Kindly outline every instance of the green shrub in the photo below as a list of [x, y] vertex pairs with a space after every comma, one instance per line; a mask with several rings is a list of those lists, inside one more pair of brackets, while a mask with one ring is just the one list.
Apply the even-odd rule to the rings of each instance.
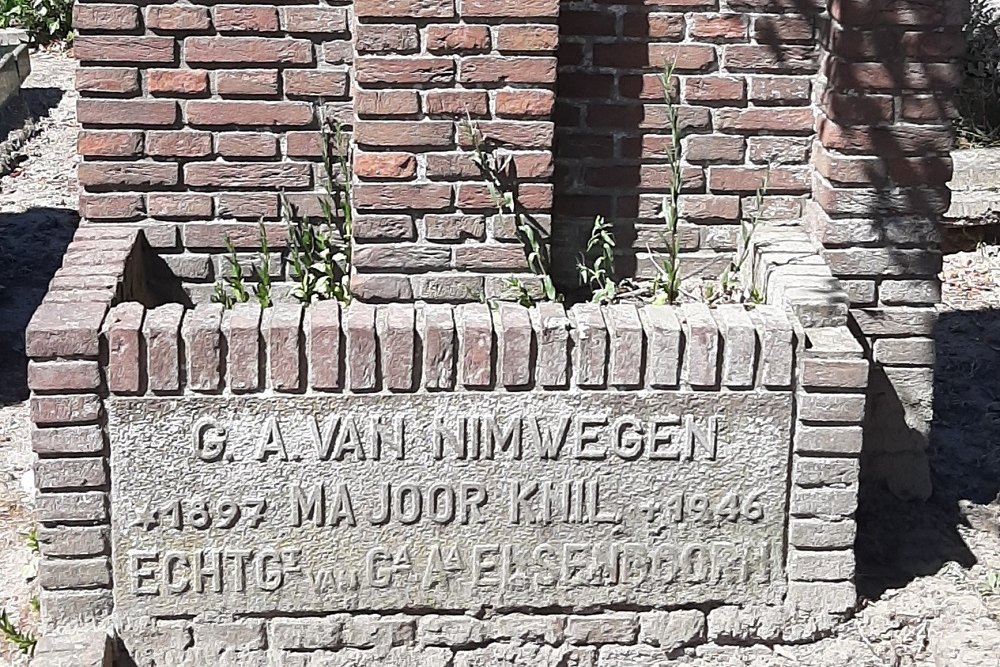
[[971, 21], [965, 26], [966, 47], [963, 82], [957, 96], [959, 116], [956, 121], [957, 135], [964, 146], [983, 147], [1000, 145], [1000, 10], [986, 0], [971, 0]]
[[45, 43], [55, 40], [71, 38], [73, 0], [0, 0], [0, 28], [18, 27], [27, 31], [34, 43]]

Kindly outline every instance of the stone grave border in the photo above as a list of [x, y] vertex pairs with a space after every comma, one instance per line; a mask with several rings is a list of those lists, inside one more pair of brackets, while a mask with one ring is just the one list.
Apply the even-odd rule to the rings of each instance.
[[[324, 619], [238, 618], [205, 623], [171, 622], [157, 627], [158, 644], [182, 652], [192, 636], [196, 647], [222, 652], [231, 641], [243, 647], [268, 646], [290, 660], [316, 648], [387, 652], [420, 645], [427, 665], [453, 650], [499, 650], [503, 642], [547, 646], [568, 644], [575, 650], [611, 652], [611, 660], [655, 656], [700, 643], [802, 642], [825, 632], [856, 605], [853, 550], [859, 462], [869, 363], [846, 326], [846, 298], [802, 230], [787, 226], [762, 232], [755, 241], [755, 268], [771, 305], [757, 307], [749, 317], [741, 306], [710, 310], [701, 304], [665, 307], [608, 306], [543, 304], [533, 312], [509, 303], [492, 311], [484, 304], [422, 306], [434, 317], [422, 317], [413, 305], [280, 305], [265, 311], [243, 304], [224, 320], [219, 306], [203, 305], [190, 309], [157, 300], [158, 279], [149, 268], [152, 255], [139, 229], [91, 226], [79, 230], [27, 332], [33, 448], [37, 455], [38, 517], [42, 557], [38, 575], [44, 627], [38, 665], [88, 647], [108, 660], [107, 630], [113, 613], [107, 420], [102, 402], [111, 395], [175, 395], [227, 392], [386, 392], [518, 387], [534, 382], [538, 391], [562, 390], [570, 384], [623, 391], [662, 387], [718, 391], [792, 391], [795, 411], [788, 503], [786, 570], [788, 585], [784, 606], [762, 605], [494, 616], [336, 614]], [[643, 368], [634, 359], [644, 340], [656, 361]], [[524, 353], [535, 344], [537, 363], [534, 374]], [[422, 373], [414, 373], [413, 349], [422, 350]]]

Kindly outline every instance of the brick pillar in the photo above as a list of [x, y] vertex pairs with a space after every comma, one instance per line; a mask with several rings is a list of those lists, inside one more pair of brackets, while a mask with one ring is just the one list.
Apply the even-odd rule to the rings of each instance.
[[546, 226], [552, 197], [552, 124], [549, 120], [554, 99], [557, 0], [502, 2], [487, 0], [360, 0], [355, 3], [355, 123], [354, 142], [355, 264], [354, 291], [363, 300], [473, 301], [503, 292], [506, 275], [526, 272], [525, 253], [511, 220], [496, 217], [494, 203], [472, 160], [462, 121], [470, 117], [487, 138], [513, 152], [518, 175], [520, 204]]
[[876, 363], [870, 383], [864, 473], [869, 479], [884, 479], [898, 495], [925, 497], [931, 492], [925, 451], [932, 411], [935, 308], [940, 299], [939, 273], [941, 262], [937, 224], [948, 207], [952, 141], [950, 92], [960, 83], [960, 72], [954, 61], [964, 49], [961, 31], [968, 3], [961, 0], [832, 0], [821, 46], [824, 52], [820, 84], [817, 89], [818, 137], [813, 156], [815, 168], [814, 198], [808, 218], [815, 237], [824, 244], [826, 259], [851, 296], [853, 319]]

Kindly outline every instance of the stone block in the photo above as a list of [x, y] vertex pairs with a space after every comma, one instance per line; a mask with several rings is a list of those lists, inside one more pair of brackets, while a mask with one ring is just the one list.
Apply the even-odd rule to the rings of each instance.
[[605, 613], [592, 616], [571, 616], [567, 618], [565, 632], [566, 641], [576, 644], [595, 645], [614, 643], [623, 644], [634, 644], [639, 634], [639, 616], [634, 613]]
[[38, 639], [32, 662], [33, 667], [111, 667], [114, 655], [112, 639], [105, 631], [93, 630], [62, 634], [45, 634]]
[[646, 612], [640, 614], [640, 642], [660, 647], [666, 651], [674, 651], [680, 648], [697, 644], [705, 640], [706, 632], [706, 618], [704, 613], [698, 610], [678, 610], [669, 612], [663, 611]]
[[640, 310], [640, 317], [644, 326], [648, 349], [646, 364], [646, 372], [649, 385], [655, 388], [677, 387], [679, 381], [681, 344], [682, 338], [681, 325], [674, 309], [667, 306], [649, 306]]
[[570, 315], [575, 325], [572, 331], [575, 345], [574, 360], [576, 376], [575, 381], [579, 386], [590, 387], [602, 387], [606, 381], [606, 363], [608, 356], [608, 330], [601, 308], [595, 304], [578, 304], [572, 308]]

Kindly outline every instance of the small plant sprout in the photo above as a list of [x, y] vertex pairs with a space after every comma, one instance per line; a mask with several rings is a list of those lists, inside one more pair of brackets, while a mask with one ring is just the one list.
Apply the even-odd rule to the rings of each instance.
[[[469, 115], [460, 125], [467, 142], [472, 148], [473, 153], [471, 158], [484, 180], [493, 203], [500, 216], [512, 216], [518, 236], [524, 247], [528, 269], [541, 279], [543, 297], [549, 301], [561, 301], [551, 274], [551, 261], [545, 232], [535, 220], [521, 210], [517, 197], [517, 182], [512, 154], [502, 151], [486, 139]], [[515, 291], [517, 302], [532, 306], [535, 300], [521, 278], [510, 277], [507, 284]]]
[[31, 529], [23, 534], [26, 544], [31, 551], [36, 554], [40, 554], [40, 544], [38, 538], [38, 533], [37, 528], [33, 527]]
[[994, 570], [987, 573], [982, 582], [980, 583], [979, 590], [983, 597], [987, 597], [1000, 596], [1000, 570]]
[[[348, 139], [339, 123], [323, 123], [324, 196], [318, 198], [322, 220], [316, 222], [298, 214], [287, 198], [283, 198], [284, 215], [289, 224], [288, 239], [290, 276], [297, 283], [291, 292], [294, 299], [306, 304], [321, 300], [335, 299], [345, 304], [351, 301], [350, 283], [353, 243], [350, 160]], [[238, 303], [250, 301], [250, 294], [232, 241], [227, 237], [226, 242], [229, 273], [216, 283], [212, 300], [229, 308]], [[270, 268], [272, 254], [264, 224], [260, 223], [258, 233], [260, 250], [253, 268], [257, 281], [253, 295], [264, 309], [273, 304]]]
[[266, 230], [261, 221], [259, 228], [260, 245], [259, 260], [254, 267], [258, 282], [255, 292], [256, 297], [262, 308], [266, 308], [272, 305], [271, 294], [270, 260], [271, 258], [269, 244], [267, 239]]
[[[745, 211], [741, 218], [737, 251], [728, 265], [719, 276], [720, 298], [733, 299], [738, 288], [740, 289], [739, 300], [758, 304], [763, 300], [754, 283], [754, 264], [752, 241], [763, 213], [764, 203], [770, 180], [770, 167], [764, 173], [761, 184], [756, 190], [753, 204], [749, 214]], [[743, 275], [749, 277], [744, 286]]]
[[29, 656], [33, 655], [38, 640], [32, 634], [20, 631], [13, 623], [8, 616], [6, 610], [0, 610], [0, 634], [3, 634], [6, 640], [22, 653]]
[[668, 193], [662, 199], [662, 215], [664, 222], [664, 244], [667, 249], [666, 254], [650, 252], [656, 271], [652, 286], [654, 303], [676, 304], [681, 292], [680, 251], [678, 230], [680, 199], [682, 184], [682, 162], [681, 133], [679, 123], [679, 117], [672, 89], [675, 64], [668, 64], [663, 69], [660, 78], [666, 109], [671, 141], [667, 154], [667, 158], [670, 169], [670, 180]]
[[351, 301], [350, 281], [353, 251], [353, 228], [349, 142], [340, 123], [323, 123], [324, 196], [319, 199], [322, 221], [317, 223], [299, 216], [285, 200], [286, 216], [291, 223], [289, 232], [290, 274], [297, 283], [292, 295], [302, 303], [333, 299], [345, 304]]
[[592, 303], [609, 303], [614, 299], [617, 293], [617, 285], [614, 280], [614, 253], [616, 244], [612, 225], [601, 216], [596, 216], [590, 237], [585, 252], [581, 254], [577, 266], [581, 284], [591, 288], [593, 292]]
[[228, 273], [222, 277], [220, 281], [216, 282], [212, 301], [223, 304], [224, 308], [229, 309], [236, 303], [243, 303], [250, 300], [242, 270], [232, 239], [227, 235], [225, 241], [227, 252], [226, 260], [228, 268]]

